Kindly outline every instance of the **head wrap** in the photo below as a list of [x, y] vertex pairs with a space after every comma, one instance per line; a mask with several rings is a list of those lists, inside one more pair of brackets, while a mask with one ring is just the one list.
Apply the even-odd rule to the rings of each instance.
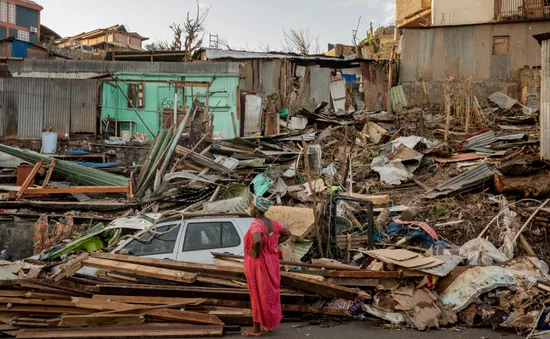
[[258, 196], [256, 196], [253, 201], [254, 205], [260, 212], [265, 213], [268, 211], [271, 206], [271, 201], [262, 197]]

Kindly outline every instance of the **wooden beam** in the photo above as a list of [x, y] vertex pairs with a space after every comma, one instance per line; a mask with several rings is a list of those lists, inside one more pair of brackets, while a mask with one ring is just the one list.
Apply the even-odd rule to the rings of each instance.
[[43, 187], [47, 187], [48, 184], [54, 171], [54, 170], [56, 163], [56, 159], [52, 159], [51, 163], [49, 166], [49, 168], [46, 176], [42, 184]]
[[42, 166], [43, 162], [44, 161], [39, 161], [41, 162], [36, 163], [26, 179], [23, 184], [18, 191], [16, 196], [16, 200], [19, 200], [23, 195], [38, 172]]
[[94, 256], [83, 261], [83, 265], [85, 266], [103, 269], [114, 270], [119, 272], [139, 275], [166, 280], [187, 283], [192, 283], [196, 281], [197, 274], [178, 271], [157, 267], [146, 266], [132, 263], [101, 259]]
[[146, 258], [142, 257], [94, 252], [95, 253], [91, 253], [91, 257], [94, 258], [137, 264], [159, 267], [167, 269], [182, 270], [188, 272], [201, 273], [201, 275], [213, 274], [216, 277], [225, 276], [244, 277], [244, 268], [223, 266], [219, 266], [176, 261], [172, 261], [160, 259]]
[[75, 186], [77, 187], [57, 188], [44, 188], [28, 189], [24, 191], [24, 195], [38, 195], [61, 194], [86, 193], [127, 193], [129, 187], [125, 186]]
[[60, 271], [49, 277], [55, 282], [57, 282], [64, 278], [68, 277], [79, 271], [82, 267], [82, 261], [86, 260], [90, 255], [87, 253], [83, 253], [75, 257], [71, 258], [70, 260], [63, 264], [58, 267]]
[[144, 323], [145, 319], [143, 315], [115, 314], [102, 315], [100, 314], [90, 314], [92, 315], [63, 316], [58, 326], [63, 327], [97, 326], [112, 326], [116, 325], [121, 326], [136, 325], [140, 325]]
[[384, 205], [389, 203], [390, 201], [389, 195], [367, 195], [352, 193], [345, 193], [342, 195], [355, 198], [367, 200], [371, 201], [374, 205]]
[[163, 309], [158, 309], [142, 310], [147, 309], [150, 305], [143, 305], [129, 304], [111, 301], [96, 300], [85, 298], [73, 298], [73, 301], [77, 307], [87, 309], [93, 309], [103, 311], [120, 311], [143, 310], [141, 313], [148, 314], [157, 319], [164, 320], [185, 322], [195, 324], [219, 324], [224, 325], [219, 318], [215, 316], [201, 313], [185, 311], [165, 309], [171, 305], [163, 305]]
[[215, 336], [220, 337], [223, 335], [223, 325], [209, 326], [194, 326], [182, 325], [178, 327], [177, 326], [131, 327], [79, 328], [67, 328], [61, 329], [57, 328], [34, 330], [25, 329], [21, 330], [17, 333], [17, 338], [24, 339], [62, 339], [109, 338], [113, 339], [140, 338], [191, 338]]

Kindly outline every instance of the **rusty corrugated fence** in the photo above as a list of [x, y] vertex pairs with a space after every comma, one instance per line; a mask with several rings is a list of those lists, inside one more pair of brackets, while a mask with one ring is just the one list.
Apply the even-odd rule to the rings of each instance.
[[16, 135], [18, 139], [31, 139], [40, 138], [42, 131], [50, 129], [62, 135], [77, 133], [96, 133], [97, 87], [97, 80], [21, 78], [1, 78], [0, 83], [0, 133], [3, 137]]

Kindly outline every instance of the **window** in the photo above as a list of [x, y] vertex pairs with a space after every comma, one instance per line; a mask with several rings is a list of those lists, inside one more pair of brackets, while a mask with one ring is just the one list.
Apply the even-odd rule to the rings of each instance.
[[121, 250], [119, 252], [131, 255], [142, 256], [160, 254], [167, 254], [173, 252], [180, 227], [180, 223], [176, 225], [169, 225], [157, 227], [148, 232], [143, 234], [140, 239], [133, 240], [129, 243]]
[[494, 37], [493, 38], [493, 55], [509, 55], [509, 36], [496, 36]]
[[188, 224], [185, 238], [183, 251], [192, 251], [213, 249], [222, 248], [231, 248], [239, 246], [242, 243], [239, 235], [232, 223], [225, 222], [221, 223], [211, 222], [213, 223], [196, 223]]
[[30, 42], [30, 33], [25, 31], [19, 30], [18, 29], [18, 34], [17, 39], [24, 41]]
[[128, 107], [132, 109], [132, 105], [136, 108], [143, 108], [145, 107], [144, 96], [144, 83], [132, 83], [128, 84], [128, 100], [129, 98]]
[[7, 19], [8, 8], [6, 0], [1, 0], [0, 3], [0, 21], [5, 22], [9, 21]]
[[9, 6], [9, 14], [8, 12], [9, 22], [11, 24], [16, 24], [16, 6], [14, 3], [10, 3]]

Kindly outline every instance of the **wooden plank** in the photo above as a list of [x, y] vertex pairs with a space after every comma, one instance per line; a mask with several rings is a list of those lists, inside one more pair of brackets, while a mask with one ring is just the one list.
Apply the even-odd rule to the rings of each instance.
[[132, 263], [114, 261], [112, 260], [100, 259], [96, 257], [91, 257], [82, 262], [85, 266], [103, 269], [111, 269], [120, 272], [146, 276], [149, 277], [166, 280], [187, 283], [192, 283], [196, 281], [196, 274], [172, 270], [163, 268], [146, 266]]
[[53, 306], [68, 307], [72, 307], [74, 306], [71, 301], [61, 300], [50, 300], [34, 299], [16, 298], [2, 297], [0, 300], [0, 304], [6, 304], [29, 305]]
[[[167, 309], [154, 309], [150, 310], [147, 310], [142, 313], [147, 314], [157, 319], [164, 320], [185, 322], [195, 324], [223, 324], [220, 319], [216, 316], [193, 312]], [[103, 311], [135, 310], [137, 309], [141, 310], [150, 307], [147, 305], [143, 305], [129, 304], [111, 301], [96, 300], [84, 298], [73, 298], [73, 301], [77, 307], [87, 309], [93, 309]], [[162, 307], [167, 307], [171, 305], [165, 305]]]
[[332, 277], [353, 278], [357, 278], [380, 279], [398, 279], [403, 278], [403, 271], [373, 271], [369, 270], [355, 271], [349, 271], [331, 270], [327, 272], [326, 276]]
[[[250, 296], [248, 290], [226, 289], [204, 288], [181, 286], [162, 286], [140, 285], [130, 284], [126, 285], [120, 284], [113, 285], [105, 284], [98, 284], [98, 293], [114, 295], [141, 296], [172, 297], [195, 298], [202, 298], [226, 300], [237, 301], [250, 301]], [[304, 294], [281, 293], [281, 302], [289, 304], [295, 304], [304, 302]]]
[[343, 195], [355, 198], [367, 200], [371, 201], [374, 205], [384, 205], [389, 203], [390, 199], [389, 195], [367, 195], [352, 193], [344, 193]]
[[36, 163], [26, 179], [23, 184], [18, 191], [16, 195], [16, 200], [19, 200], [27, 189], [34, 178], [42, 166], [43, 162], [44, 161], [39, 161], [41, 162]]
[[214, 336], [223, 336], [223, 326], [191, 326], [183, 325], [181, 326], [157, 326], [149, 327], [145, 326], [135, 327], [117, 327], [95, 328], [60, 328], [33, 330], [24, 329], [17, 333], [17, 339], [53, 339], [62, 338], [69, 339], [92, 338], [96, 339], [105, 338], [115, 339], [120, 338], [128, 339], [129, 338], [190, 338]]
[[355, 290], [325, 282], [317, 281], [303, 276], [293, 275], [286, 272], [281, 272], [281, 282], [286, 286], [291, 286], [298, 289], [316, 294], [325, 297], [335, 297], [350, 300], [354, 300], [359, 297], [369, 299], [370, 297], [368, 294], [355, 291]]
[[75, 308], [77, 307], [65, 307], [47, 306], [25, 305], [12, 305], [9, 309], [7, 304], [0, 304], [0, 307], [3, 308], [3, 312], [16, 313], [46, 314], [88, 314], [92, 312], [90, 310]]
[[207, 275], [210, 273], [214, 274], [214, 277], [226, 276], [237, 277], [244, 277], [244, 268], [234, 267], [219, 266], [193, 263], [149, 258], [116, 254], [111, 254], [95, 252], [90, 254], [92, 258], [96, 258], [124, 262], [129, 263], [146, 265], [177, 270], [183, 270], [187, 272], [200, 273], [203, 275]]
[[151, 305], [166, 304], [177, 303], [189, 301], [196, 305], [206, 304], [207, 305], [216, 305], [230, 307], [249, 308], [249, 303], [247, 302], [231, 300], [224, 300], [208, 298], [185, 298], [163, 297], [132, 296], [110, 295], [101, 295], [94, 295], [92, 299], [96, 300], [115, 301], [132, 304], [132, 303], [141, 304], [153, 304]]
[[39, 195], [62, 194], [87, 193], [127, 193], [128, 189], [128, 186], [75, 186], [77, 187], [55, 188], [31, 188], [24, 191], [24, 195]]
[[0, 297], [10, 297], [21, 298], [48, 299], [67, 300], [71, 300], [71, 297], [67, 295], [56, 294], [52, 293], [47, 293], [27, 291], [19, 290], [0, 290]]
[[54, 171], [54, 170], [56, 163], [56, 159], [52, 159], [51, 164], [47, 167], [49, 167], [47, 174], [42, 184], [43, 187], [47, 187], [48, 184]]
[[70, 259], [65, 263], [59, 266], [59, 271], [50, 277], [55, 283], [66, 277], [70, 276], [79, 271], [82, 267], [82, 261], [86, 260], [90, 255], [87, 253], [83, 253], [79, 255]]
[[409, 251], [401, 249], [381, 249], [373, 251], [378, 255], [380, 255], [393, 260], [400, 261], [410, 260], [419, 257], [419, 254]]
[[97, 326], [117, 326], [140, 325], [144, 323], [145, 319], [143, 315], [115, 314], [102, 315], [100, 314], [91, 314], [93, 315], [75, 316], [63, 316], [58, 326], [65, 327]]

